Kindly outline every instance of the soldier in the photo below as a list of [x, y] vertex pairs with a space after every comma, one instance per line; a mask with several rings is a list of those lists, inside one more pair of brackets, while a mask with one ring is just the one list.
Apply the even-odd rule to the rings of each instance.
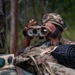
[[[32, 37], [28, 36], [26, 33], [27, 31], [30, 27], [35, 25], [37, 23], [33, 20], [31, 20], [28, 25], [28, 27], [25, 27], [25, 31], [24, 33], [25, 37], [23, 41], [23, 45], [22, 50], [18, 53], [24, 57], [24, 54], [22, 53], [26, 53], [24, 52], [31, 50], [29, 51], [35, 50], [39, 50], [37, 51], [44, 49], [45, 49], [45, 52], [44, 52], [37, 57], [35, 58], [37, 63], [42, 65], [38, 66], [37, 65], [35, 62], [33, 57], [29, 57], [34, 61], [34, 63], [36, 67], [35, 69], [35, 66], [33, 70], [35, 71], [33, 73], [36, 75], [74, 75], [74, 73], [75, 73], [73, 69], [65, 67], [65, 66], [58, 64], [57, 60], [51, 55], [48, 53], [47, 52], [45, 56], [46, 48], [50, 49], [48, 48], [51, 46], [57, 46], [67, 44], [75, 44], [74, 42], [64, 39], [61, 37], [62, 32], [65, 30], [66, 26], [63, 20], [59, 14], [55, 13], [50, 13], [45, 15], [44, 14], [42, 21], [42, 26], [46, 26], [50, 33], [46, 34], [48, 35], [46, 37], [45, 35], [46, 41], [38, 45], [32, 46], [34, 47], [29, 47], [30, 43], [32, 39]], [[17, 65], [26, 70], [28, 66], [24, 65], [29, 63], [30, 62], [25, 62], [20, 65]], [[29, 70], [31, 71], [33, 67]], [[29, 64], [29, 68], [31, 67]], [[38, 51], [37, 54], [38, 56]], [[32, 62], [31, 64], [33, 65]]]

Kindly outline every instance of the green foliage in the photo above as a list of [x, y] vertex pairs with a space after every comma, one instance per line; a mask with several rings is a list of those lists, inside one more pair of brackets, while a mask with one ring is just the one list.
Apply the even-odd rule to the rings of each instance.
[[[75, 41], [75, 37], [74, 39], [75, 35], [75, 32], [74, 34], [75, 30], [75, 0], [46, 0], [46, 4], [48, 13], [51, 12], [56, 12], [60, 14], [63, 18], [63, 19], [65, 22], [67, 26], [67, 28], [63, 34], [62, 33], [63, 37], [64, 37]], [[27, 13], [26, 18], [27, 24], [31, 19], [35, 18], [32, 6], [32, 2], [31, 1], [33, 0], [27, 0], [27, 10], [26, 14]], [[35, 4], [36, 14], [38, 16], [38, 20], [40, 23], [43, 15], [43, 11], [42, 7], [41, 0], [34, 0]], [[25, 4], [24, 0], [22, 0], [20, 4], [19, 2], [19, 17], [20, 15], [23, 19], [24, 21], [25, 13], [23, 12], [25, 9]], [[19, 41], [20, 39], [19, 44], [20, 45], [23, 38], [22, 30], [24, 29], [24, 25], [23, 25], [22, 21], [19, 21]], [[11, 6], [10, 1], [11, 0], [7, 0], [7, 13], [9, 16]], [[10, 26], [10, 22], [8, 22], [8, 26], [9, 28]], [[11, 28], [7, 29], [9, 30]]]
[[75, 36], [75, 32], [74, 34], [75, 30], [75, 24], [74, 26], [75, 22], [74, 19], [75, 21], [75, 3], [74, 5], [75, 1], [75, 0], [47, 0], [47, 7], [50, 13], [51, 12], [56, 12], [60, 14], [63, 18], [67, 26], [67, 28], [63, 34], [64, 37], [72, 40], [75, 41], [75, 37], [74, 39]]

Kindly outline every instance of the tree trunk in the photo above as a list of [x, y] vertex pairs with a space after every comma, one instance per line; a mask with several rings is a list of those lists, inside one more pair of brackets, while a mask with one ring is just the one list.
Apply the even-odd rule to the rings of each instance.
[[10, 47], [10, 53], [12, 53], [16, 55], [16, 53], [18, 49], [18, 24], [19, 26], [18, 21], [18, 0], [11, 0], [11, 34]]
[[31, 0], [33, 12], [34, 14], [34, 18], [37, 22], [39, 25], [38, 17], [36, 12], [35, 1], [36, 0]]
[[24, 0], [24, 16], [25, 22], [24, 20], [25, 23], [23, 24], [27, 25], [27, 8], [28, 4], [27, 6], [27, 0]]
[[46, 0], [41, 0], [41, 4], [43, 11], [43, 15], [46, 14], [47, 14], [47, 9]]

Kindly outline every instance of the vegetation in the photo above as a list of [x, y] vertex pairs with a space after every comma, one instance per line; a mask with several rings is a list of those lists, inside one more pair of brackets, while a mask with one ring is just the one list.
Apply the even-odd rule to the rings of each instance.
[[[75, 41], [75, 37], [74, 39], [75, 35], [74, 31], [75, 33], [74, 27], [75, 29], [75, 20], [74, 22], [75, 18], [75, 13], [74, 15], [75, 11], [75, 6], [74, 8], [75, 4], [74, 5], [75, 1], [75, 0], [18, 0], [18, 4], [19, 8], [18, 7], [19, 11], [19, 24], [18, 28], [19, 38], [19, 45], [21, 45], [21, 42], [23, 38], [22, 32], [24, 28], [25, 24], [26, 26], [30, 20], [34, 18], [40, 25], [42, 17], [42, 16], [47, 13], [52, 12], [56, 12], [60, 14], [63, 18], [67, 26], [67, 27], [64, 33], [62, 34], [63, 36], [64, 37], [69, 39]], [[11, 26], [10, 21], [11, 13], [10, 15], [11, 11], [11, 3], [12, 5], [11, 0], [7, 0], [6, 2], [6, 6], [7, 16], [6, 14], [7, 18], [6, 16], [7, 22], [8, 29], [7, 27], [7, 33], [9, 33], [8, 36], [8, 38], [11, 36], [9, 34], [11, 33], [9, 32], [10, 30], [10, 26], [11, 28], [10, 24]], [[9, 41], [11, 40], [7, 40]]]

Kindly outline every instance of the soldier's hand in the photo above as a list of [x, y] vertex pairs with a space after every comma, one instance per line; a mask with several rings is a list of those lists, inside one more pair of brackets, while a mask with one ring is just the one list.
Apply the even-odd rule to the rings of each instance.
[[50, 23], [48, 23], [50, 24], [46, 23], [46, 26], [51, 33], [53, 34], [56, 29], [55, 25], [54, 25]]
[[26, 29], [24, 30], [27, 30], [32, 26], [36, 25], [37, 22], [36, 21], [35, 22], [33, 18], [31, 21], [30, 19], [28, 26], [24, 28]]
[[36, 25], [37, 22], [35, 21], [34, 20], [33, 18], [31, 21], [30, 20], [27, 27], [25, 26], [23, 33], [23, 35], [28, 37], [27, 34], [27, 30], [32, 26]]

